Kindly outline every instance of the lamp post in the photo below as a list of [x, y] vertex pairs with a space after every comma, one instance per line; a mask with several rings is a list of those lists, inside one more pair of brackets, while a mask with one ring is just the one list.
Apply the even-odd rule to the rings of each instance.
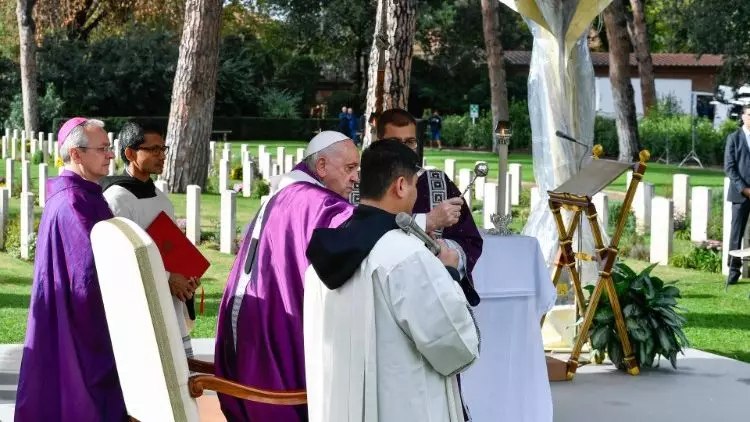
[[[508, 156], [508, 147], [512, 134], [512, 126], [510, 121], [498, 121], [497, 125], [495, 129], [495, 134], [498, 140], [498, 177], [497, 184], [498, 188], [497, 197], [497, 203], [496, 213], [501, 216], [506, 216], [506, 191], [510, 188], [507, 184]], [[510, 214], [510, 210], [507, 214]]]

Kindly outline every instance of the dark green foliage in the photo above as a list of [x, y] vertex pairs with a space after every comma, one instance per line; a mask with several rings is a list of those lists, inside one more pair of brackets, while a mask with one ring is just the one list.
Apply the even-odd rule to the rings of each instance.
[[[672, 283], [666, 283], [651, 274], [655, 264], [650, 266], [638, 275], [623, 262], [618, 262], [612, 273], [612, 277], [623, 314], [630, 342], [636, 357], [641, 367], [651, 367], [658, 366], [657, 357], [662, 356], [669, 360], [672, 366], [676, 369], [676, 358], [678, 353], [684, 353], [683, 349], [690, 346], [682, 328], [686, 321], [685, 317], [678, 312], [677, 299], [681, 297], [679, 289]], [[625, 369], [623, 348], [617, 335], [614, 315], [609, 299], [605, 292], [599, 302], [589, 334], [596, 355], [601, 358], [606, 353], [611, 361], [620, 369]], [[591, 294], [595, 286], [590, 285], [584, 288]]]

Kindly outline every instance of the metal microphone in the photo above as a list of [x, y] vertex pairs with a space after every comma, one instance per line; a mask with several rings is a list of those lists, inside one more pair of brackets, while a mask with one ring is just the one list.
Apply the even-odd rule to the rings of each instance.
[[437, 256], [440, 252], [441, 248], [439, 244], [417, 225], [413, 217], [405, 212], [401, 212], [396, 216], [395, 220], [398, 226], [407, 233], [412, 234], [419, 238], [432, 253]]
[[463, 192], [460, 197], [464, 197], [467, 191], [473, 186], [475, 182], [478, 177], [484, 177], [488, 175], [489, 169], [487, 163], [481, 162], [475, 165], [473, 178], [467, 186]]
[[555, 133], [556, 136], [560, 137], [582, 146], [588, 149], [590, 147], [578, 141], [574, 138], [558, 130]]

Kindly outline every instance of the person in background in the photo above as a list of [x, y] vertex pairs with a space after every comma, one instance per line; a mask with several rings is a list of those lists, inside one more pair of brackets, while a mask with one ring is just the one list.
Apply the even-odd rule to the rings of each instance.
[[438, 110], [433, 110], [432, 116], [430, 117], [428, 121], [430, 128], [431, 136], [431, 140], [430, 145], [432, 148], [432, 142], [435, 141], [437, 145], [438, 149], [442, 149], [441, 140], [442, 118], [439, 114]]
[[[743, 237], [750, 213], [750, 105], [745, 105], [742, 109], [741, 119], [743, 124], [739, 129], [728, 136], [725, 144], [724, 167], [725, 172], [730, 181], [726, 200], [732, 203], [732, 212], [729, 251], [741, 249]], [[737, 284], [741, 276], [741, 258], [729, 256], [729, 274], [726, 282], [726, 286]]]

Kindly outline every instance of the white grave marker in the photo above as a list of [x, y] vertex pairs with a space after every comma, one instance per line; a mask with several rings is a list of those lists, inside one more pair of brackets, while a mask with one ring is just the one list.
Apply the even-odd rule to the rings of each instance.
[[651, 228], [650, 251], [650, 263], [657, 263], [662, 266], [667, 266], [672, 252], [674, 229], [674, 215], [673, 202], [669, 198], [657, 197], [652, 200], [652, 215]]
[[673, 177], [673, 204], [675, 216], [681, 219], [685, 219], [688, 215], [690, 199], [690, 176], [685, 174], [675, 174]]
[[513, 184], [508, 187], [511, 192], [511, 204], [514, 206], [518, 206], [520, 203], [520, 195], [522, 187], [522, 181], [521, 176], [522, 168], [521, 164], [515, 163], [509, 163], [509, 173], [512, 177]]
[[34, 194], [30, 192], [25, 192], [21, 194], [21, 210], [20, 235], [21, 257], [24, 259], [30, 259], [30, 250], [31, 238], [34, 228], [33, 226], [34, 222]]
[[229, 166], [229, 162], [227, 159], [223, 159], [220, 161], [219, 174], [219, 193], [221, 194], [228, 189], [229, 181], [229, 173], [230, 169]]
[[46, 182], [48, 178], [48, 165], [45, 163], [40, 163], [39, 166], [38, 192], [39, 196], [39, 204], [41, 208], [44, 208], [46, 203]]
[[30, 192], [30, 161], [23, 161], [21, 171], [21, 193]]
[[483, 229], [490, 229], [495, 227], [491, 220], [491, 215], [496, 214], [497, 200], [497, 184], [487, 182], [484, 186], [484, 199], [483, 222]]
[[253, 178], [253, 171], [252, 162], [248, 159], [243, 162], [243, 189], [242, 187], [243, 197], [251, 197]]
[[692, 189], [691, 210], [691, 241], [696, 242], [700, 242], [708, 240], [708, 222], [710, 218], [711, 210], [711, 189], [706, 187], [695, 187]]
[[186, 236], [194, 245], [198, 245], [200, 241], [201, 230], [200, 229], [200, 207], [201, 187], [197, 185], [189, 185], [187, 188], [187, 202], [186, 217], [187, 221], [186, 228]]
[[235, 237], [236, 213], [236, 192], [227, 190], [226, 190], [221, 193], [221, 211], [220, 234], [220, 252], [227, 254], [234, 254], [236, 251]]

